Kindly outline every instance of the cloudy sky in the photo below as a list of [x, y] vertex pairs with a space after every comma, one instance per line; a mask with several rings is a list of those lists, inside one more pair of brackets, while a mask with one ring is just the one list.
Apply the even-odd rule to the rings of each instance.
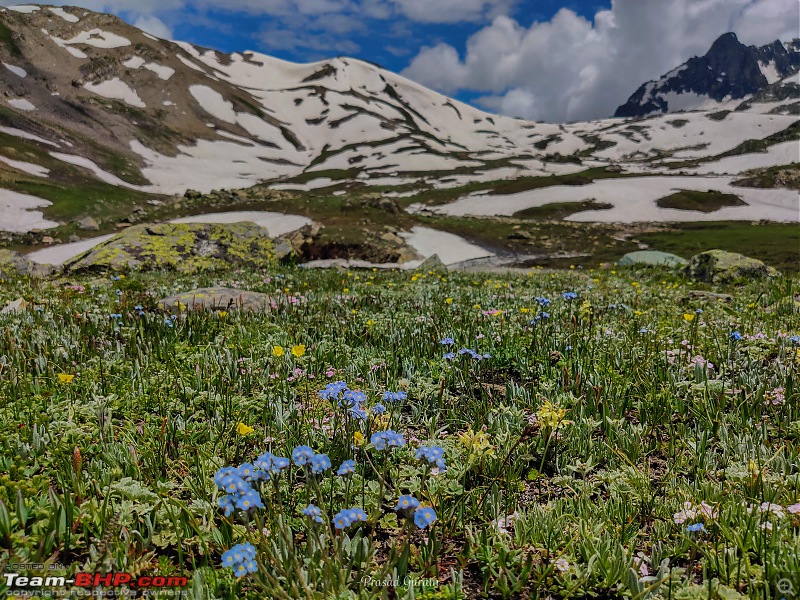
[[[440, 91], [491, 111], [536, 120], [560, 122], [609, 116], [643, 81], [654, 79], [694, 55], [704, 54], [718, 35], [733, 30], [745, 44], [760, 44], [797, 37], [800, 20], [799, 0], [259, 0], [55, 0], [53, 4], [75, 5], [114, 13], [153, 34], [228, 51], [257, 50], [286, 59], [305, 62], [338, 55], [351, 55], [379, 64]], [[2, 6], [20, 2], [0, 0]]]

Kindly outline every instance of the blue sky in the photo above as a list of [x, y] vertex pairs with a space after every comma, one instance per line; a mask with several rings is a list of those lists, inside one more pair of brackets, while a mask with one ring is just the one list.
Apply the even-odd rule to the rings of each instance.
[[[422, 84], [487, 110], [534, 120], [561, 122], [600, 118], [611, 115], [642, 83], [656, 78], [694, 56], [704, 54], [719, 35], [733, 30], [745, 44], [760, 44], [797, 37], [800, 8], [798, 0], [460, 0], [51, 0], [54, 4], [82, 6], [93, 10], [112, 12], [152, 34], [225, 51], [255, 50], [293, 61], [308, 62], [341, 55], [354, 56], [402, 74]], [[17, 4], [19, 0], [0, 0], [0, 5]]]

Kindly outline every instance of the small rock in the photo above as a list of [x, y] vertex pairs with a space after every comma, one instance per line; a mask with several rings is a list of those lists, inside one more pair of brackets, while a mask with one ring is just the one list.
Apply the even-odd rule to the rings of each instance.
[[701, 298], [706, 299], [719, 301], [728, 303], [733, 302], [733, 298], [730, 294], [717, 293], [701, 290], [690, 290], [687, 295], [687, 299], [697, 299]]
[[43, 236], [42, 239], [42, 243], [50, 245], [54, 244], [56, 240], [53, 237], [49, 236]]
[[1, 311], [0, 309], [0, 314], [6, 314], [18, 312], [22, 311], [26, 308], [28, 303], [22, 298], [18, 298], [18, 299], [8, 303]]
[[202, 310], [213, 311], [218, 310], [233, 311], [237, 310], [259, 312], [268, 310], [271, 305], [271, 299], [267, 294], [230, 288], [217, 287], [202, 288], [189, 291], [159, 300], [158, 304], [162, 309], [178, 312], [184, 310]]
[[70, 243], [74, 243], [79, 242], [82, 238], [81, 239], [79, 235], [73, 234], [68, 239], [68, 240]]
[[97, 231], [100, 229], [99, 225], [95, 219], [91, 216], [87, 216], [80, 220], [78, 224], [79, 228], [83, 230], [92, 231]]

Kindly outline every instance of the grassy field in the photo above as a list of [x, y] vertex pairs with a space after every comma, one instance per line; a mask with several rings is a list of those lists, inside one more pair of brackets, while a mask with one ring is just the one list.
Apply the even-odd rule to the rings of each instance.
[[[183, 276], [161, 273], [123, 277], [85, 277], [49, 282], [18, 280], [0, 288], [0, 307], [20, 296], [30, 304], [24, 311], [0, 316], [0, 559], [6, 572], [58, 576], [98, 570], [187, 579], [186, 597], [199, 599], [328, 598], [584, 598], [691, 599], [776, 598], [780, 580], [800, 583], [800, 336], [800, 316], [791, 302], [773, 305], [797, 292], [797, 279], [719, 290], [733, 295], [731, 303], [687, 296], [697, 285], [667, 271], [570, 269], [503, 276], [430, 272], [325, 272], [277, 268], [269, 273], [236, 271]], [[268, 294], [267, 311], [161, 312], [157, 298], [213, 283]], [[0, 595], [19, 598], [26, 588], [9, 589], [8, 577], [0, 581]]]

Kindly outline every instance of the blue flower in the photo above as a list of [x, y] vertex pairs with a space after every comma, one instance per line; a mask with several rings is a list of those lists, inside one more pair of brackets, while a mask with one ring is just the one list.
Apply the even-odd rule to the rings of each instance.
[[703, 532], [707, 531], [703, 523], [697, 523], [687, 526], [687, 531], [692, 532]]
[[407, 400], [408, 395], [405, 391], [395, 392], [388, 391], [383, 394], [382, 399], [385, 402], [395, 402]]
[[250, 489], [235, 500], [235, 506], [241, 510], [248, 510], [251, 508], [265, 508], [259, 494], [256, 490]]
[[571, 292], [566, 292], [562, 293], [562, 298], [566, 300], [573, 300], [577, 298], [579, 294], [569, 291]]
[[222, 563], [223, 567], [232, 568], [237, 578], [249, 573], [253, 573], [257, 570], [256, 555], [256, 549], [249, 543], [243, 543], [234, 547], [222, 554]]
[[800, 335], [796, 335], [789, 338], [790, 342], [794, 345], [800, 345]]
[[218, 505], [224, 510], [224, 514], [227, 518], [233, 512], [234, 508], [234, 498], [230, 495], [225, 495], [227, 496], [220, 497], [218, 501]]
[[313, 474], [318, 474], [322, 472], [331, 468], [331, 464], [330, 460], [328, 456], [324, 454], [315, 454], [310, 460], [311, 470]]
[[318, 396], [322, 399], [327, 400], [336, 399], [344, 392], [348, 391], [348, 387], [346, 383], [342, 381], [338, 381], [327, 384], [326, 387], [318, 392]]
[[381, 451], [393, 447], [401, 447], [405, 445], [405, 441], [402, 435], [392, 430], [387, 430], [383, 431], [377, 432], [371, 436], [370, 440], [377, 450]]
[[729, 339], [732, 341], [738, 341], [742, 340], [743, 337], [741, 333], [737, 331], [735, 331], [730, 334]]
[[297, 466], [303, 466], [314, 457], [315, 453], [309, 446], [302, 445], [293, 449], [292, 454], [292, 459]]
[[533, 300], [537, 303], [542, 307], [546, 307], [550, 305], [552, 303], [551, 302], [548, 298], [544, 297], [537, 297]]
[[361, 508], [351, 508], [349, 509], [345, 509], [336, 514], [334, 518], [334, 525], [336, 529], [344, 529], [351, 526], [354, 523], [367, 520], [367, 515]]
[[256, 471], [255, 467], [249, 463], [244, 463], [238, 467], [237, 472], [240, 478], [248, 480], [252, 480]]
[[703, 313], [704, 311], [702, 309], [698, 308], [699, 309], [695, 309], [697, 310], [695, 311], [697, 315], [699, 315]]
[[414, 522], [420, 530], [429, 526], [438, 519], [436, 513], [431, 507], [420, 507], [416, 509], [414, 517]]
[[450, 337], [444, 337], [439, 343], [446, 346], [454, 345], [455, 343], [454, 339]]
[[122, 318], [122, 314], [118, 313], [113, 313], [109, 315], [109, 318], [113, 320], [118, 320]]
[[420, 505], [420, 502], [412, 495], [401, 495], [398, 500], [398, 502], [394, 510], [396, 511], [417, 509]]
[[321, 509], [313, 504], [309, 504], [306, 508], [302, 509], [302, 514], [313, 519], [315, 521], [319, 523], [323, 522]]
[[445, 450], [439, 446], [432, 446], [430, 447], [422, 447], [418, 448], [415, 454], [416, 459], [421, 460], [425, 460], [430, 464], [432, 464], [442, 470], [446, 469], [444, 457]]
[[382, 415], [386, 412], [386, 408], [383, 404], [379, 403], [377, 403], [373, 408], [373, 412], [378, 415]]
[[365, 420], [367, 416], [367, 412], [359, 406], [357, 406], [350, 409], [349, 412], [354, 418], [361, 420]]
[[337, 471], [337, 475], [342, 476], [353, 474], [355, 471], [355, 460], [344, 460], [340, 466]]
[[443, 359], [447, 360], [451, 360], [455, 358], [455, 354], [452, 352], [448, 352], [450, 353], [446, 353], [443, 355]]

